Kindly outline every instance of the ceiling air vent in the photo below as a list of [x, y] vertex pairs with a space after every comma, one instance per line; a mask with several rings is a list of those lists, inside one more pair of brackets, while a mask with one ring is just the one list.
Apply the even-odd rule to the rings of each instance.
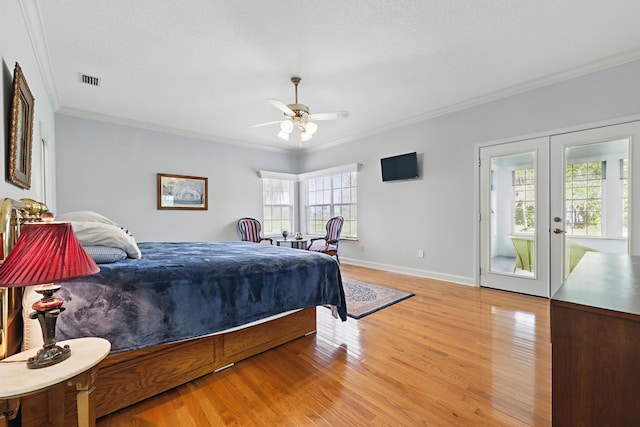
[[98, 87], [99, 85], [100, 78], [91, 76], [83, 74], [81, 75], [82, 79], [82, 83]]

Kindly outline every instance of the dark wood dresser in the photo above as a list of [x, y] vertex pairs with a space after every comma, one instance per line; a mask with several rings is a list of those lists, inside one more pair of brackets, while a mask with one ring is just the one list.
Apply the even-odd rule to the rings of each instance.
[[640, 426], [640, 256], [616, 255], [588, 252], [562, 286], [551, 298], [550, 307], [552, 355], [552, 426]]

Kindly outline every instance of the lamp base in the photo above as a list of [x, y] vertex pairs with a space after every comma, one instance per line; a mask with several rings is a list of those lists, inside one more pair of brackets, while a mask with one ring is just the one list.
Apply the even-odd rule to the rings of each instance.
[[28, 359], [27, 364], [27, 368], [32, 369], [42, 368], [56, 364], [65, 360], [71, 355], [71, 351], [68, 345], [61, 347], [55, 343], [55, 330], [57, 318], [61, 312], [65, 310], [62, 299], [53, 297], [53, 293], [60, 289], [59, 285], [48, 284], [39, 286], [35, 291], [43, 295], [42, 299], [35, 302], [31, 307], [36, 311], [30, 314], [30, 318], [38, 320], [40, 324], [44, 343], [42, 348], [37, 352], [35, 356]]
[[39, 350], [35, 356], [28, 359], [27, 364], [27, 368], [32, 369], [42, 368], [56, 364], [68, 358], [71, 354], [71, 350], [68, 344], [61, 347], [55, 344], [51, 346], [45, 346]]

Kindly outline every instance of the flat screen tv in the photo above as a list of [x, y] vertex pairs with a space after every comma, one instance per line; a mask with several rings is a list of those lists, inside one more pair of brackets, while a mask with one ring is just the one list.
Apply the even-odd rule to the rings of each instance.
[[381, 158], [382, 182], [414, 179], [418, 178], [418, 174], [417, 153], [415, 152], [404, 154], [385, 158]]

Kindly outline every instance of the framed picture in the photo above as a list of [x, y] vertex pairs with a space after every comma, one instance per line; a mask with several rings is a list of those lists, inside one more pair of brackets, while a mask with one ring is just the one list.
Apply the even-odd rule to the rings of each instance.
[[30, 189], [31, 181], [32, 141], [34, 112], [34, 99], [28, 86], [21, 69], [16, 61], [14, 73], [13, 94], [10, 123], [10, 133], [9, 164], [7, 168], [9, 181], [16, 185], [25, 189]]
[[158, 190], [157, 205], [158, 209], [208, 210], [208, 178], [204, 177], [199, 177], [179, 175], [174, 175], [157, 173], [157, 192]]

